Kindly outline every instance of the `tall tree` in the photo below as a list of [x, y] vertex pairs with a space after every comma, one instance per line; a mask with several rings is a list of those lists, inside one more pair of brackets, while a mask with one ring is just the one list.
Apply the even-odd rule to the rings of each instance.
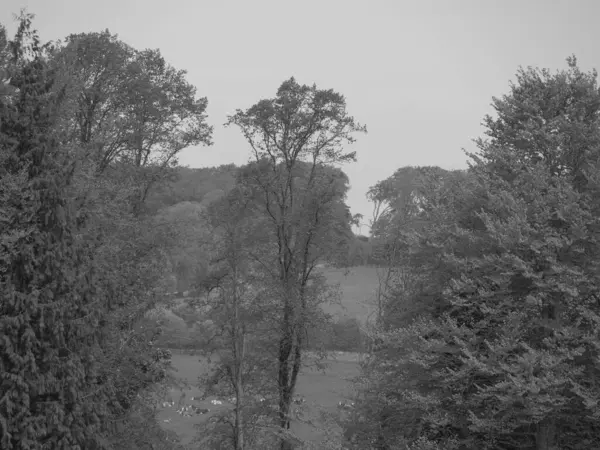
[[103, 170], [122, 149], [125, 144], [125, 139], [120, 112], [126, 108], [125, 100], [125, 87], [128, 76], [126, 69], [136, 51], [107, 30], [100, 33], [85, 33], [69, 35], [65, 40], [65, 44], [57, 50], [55, 57], [56, 64], [71, 78], [76, 94], [74, 98], [73, 116], [68, 117], [69, 129], [72, 134], [71, 138], [78, 140], [81, 145], [88, 145], [98, 163], [99, 170]]
[[[129, 181], [133, 166], [115, 157], [106, 166], [98, 156], [120, 129], [113, 119], [121, 117], [118, 109], [123, 107], [116, 89], [124, 80], [113, 75], [108, 53], [86, 64], [71, 59], [62, 45], [42, 44], [30, 27], [31, 16], [23, 16], [16, 38], [10, 43], [0, 31], [0, 277], [0, 332], [6, 337], [0, 345], [2, 379], [0, 383], [0, 443], [1, 448], [149, 448], [149, 441], [164, 440], [152, 413], [142, 399], [143, 390], [164, 377], [163, 359], [147, 338], [159, 329], [154, 323], [140, 331], [140, 321], [155, 302], [162, 287], [169, 240], [164, 239], [169, 229], [151, 218], [132, 215], [131, 200], [139, 198], [140, 185]], [[89, 37], [101, 50], [106, 47], [132, 57], [127, 48], [103, 33]], [[132, 411], [143, 412], [144, 420], [132, 419]], [[92, 118], [86, 126], [82, 111]], [[96, 108], [84, 109], [96, 101]]]
[[170, 175], [170, 170], [177, 162], [177, 155], [185, 148], [201, 145], [211, 145], [212, 127], [206, 123], [207, 98], [197, 98], [197, 89], [186, 80], [186, 71], [175, 69], [165, 61], [159, 50], [134, 50], [111, 33], [106, 32], [69, 35], [65, 45], [56, 51], [56, 66], [70, 76], [76, 95], [75, 114], [66, 118], [65, 128], [71, 132], [96, 163], [97, 171], [104, 172], [108, 170], [116, 176], [126, 172], [128, 178], [133, 178], [135, 188], [132, 197], [134, 211], [140, 212], [148, 196], [150, 189]]
[[43, 45], [31, 27], [31, 16], [23, 15], [15, 39], [2, 45], [8, 45], [11, 57], [3, 60], [2, 70], [9, 76], [7, 91], [0, 101], [0, 185], [1, 205], [0, 237], [0, 333], [3, 337], [0, 346], [0, 444], [4, 449], [81, 448], [102, 448], [107, 404], [111, 399], [103, 389], [96, 386], [97, 364], [98, 323], [103, 314], [94, 306], [98, 300], [93, 273], [87, 272], [93, 255], [76, 237], [77, 228], [68, 192], [74, 169], [73, 161], [57, 139], [54, 120], [64, 98], [48, 63], [50, 46]]
[[[319, 295], [310, 292], [315, 265], [333, 251], [336, 241], [327, 236], [340, 214], [333, 213], [345, 194], [343, 176], [334, 172], [327, 166], [355, 160], [355, 154], [344, 152], [343, 143], [353, 143], [355, 132], [365, 132], [366, 128], [358, 124], [346, 111], [346, 102], [343, 96], [331, 90], [321, 90], [314, 86], [299, 85], [293, 77], [281, 84], [274, 98], [262, 100], [246, 110], [239, 110], [229, 118], [228, 125], [237, 125], [251, 147], [255, 161], [240, 172], [240, 182], [254, 191], [260, 211], [268, 220], [275, 251], [261, 256], [273, 279], [277, 281], [280, 306], [279, 331], [279, 346], [277, 351], [279, 408], [279, 426], [288, 430], [290, 423], [290, 407], [306, 346], [305, 336], [311, 304]], [[282, 440], [282, 448], [286, 448], [286, 443]]]

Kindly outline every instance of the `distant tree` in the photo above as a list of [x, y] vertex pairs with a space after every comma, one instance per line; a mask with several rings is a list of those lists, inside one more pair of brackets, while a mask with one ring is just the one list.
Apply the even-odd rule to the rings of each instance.
[[207, 244], [210, 240], [206, 219], [204, 215], [205, 207], [199, 203], [184, 201], [160, 210], [153, 221], [156, 225], [165, 229], [164, 237], [170, 264], [170, 268], [176, 280], [175, 290], [179, 292], [190, 290], [194, 285], [207, 274], [210, 257], [207, 250]]
[[213, 200], [226, 193], [232, 189], [235, 183], [235, 178], [238, 167], [232, 164], [215, 167], [198, 168], [192, 169], [185, 167], [178, 167], [174, 169], [173, 176], [170, 180], [157, 186], [155, 190], [150, 194], [147, 204], [149, 211], [157, 211], [162, 208], [170, 206], [180, 202], [198, 202], [207, 205]]
[[[314, 313], [314, 305], [322, 300], [319, 292], [314, 289], [320, 284], [310, 281], [316, 276], [313, 270], [318, 262], [335, 254], [340, 243], [346, 242], [351, 217], [343, 202], [347, 180], [341, 171], [334, 170], [327, 166], [355, 160], [355, 153], [345, 153], [342, 146], [345, 142], [354, 142], [353, 134], [367, 131], [347, 114], [345, 98], [332, 90], [323, 90], [299, 84], [292, 78], [281, 85], [275, 98], [262, 100], [246, 110], [238, 110], [229, 118], [228, 125], [237, 125], [251, 147], [255, 162], [240, 170], [239, 183], [253, 192], [256, 208], [267, 220], [273, 248], [256, 256], [262, 263], [276, 286], [280, 309], [278, 320], [277, 378], [279, 401], [279, 426], [285, 430], [290, 426], [290, 407], [302, 362], [302, 356], [307, 345], [304, 337], [310, 316]], [[346, 227], [334, 226], [342, 215], [347, 217]], [[289, 444], [283, 439], [280, 447], [286, 448]]]
[[393, 238], [393, 234], [400, 228], [406, 228], [409, 224], [414, 227], [418, 227], [424, 224], [425, 213], [438, 203], [443, 202], [445, 193], [459, 185], [464, 177], [464, 171], [449, 171], [436, 166], [424, 166], [412, 167], [399, 168], [390, 177], [377, 183], [368, 190], [367, 195], [368, 200], [373, 203], [374, 210], [371, 222], [371, 234], [374, 239], [384, 242]]
[[364, 266], [369, 264], [372, 262], [373, 252], [372, 246], [368, 237], [356, 234], [349, 244], [347, 266]]
[[[372, 232], [371, 241], [373, 262], [377, 265], [379, 285], [376, 295], [377, 324], [385, 329], [398, 326], [400, 322], [406, 322], [430, 306], [432, 300], [428, 290], [432, 284], [427, 280], [432, 276], [420, 268], [415, 268], [410, 261], [410, 245], [411, 233], [439, 227], [438, 221], [449, 223], [454, 219], [444, 211], [460, 208], [463, 201], [464, 191], [470, 188], [470, 175], [464, 171], [448, 171], [435, 166], [404, 167], [395, 171], [393, 175], [370, 188], [367, 197], [374, 203], [377, 213], [372, 222]], [[419, 291], [419, 301], [414, 301], [413, 297]], [[432, 266], [431, 270], [435, 273], [436, 269]]]

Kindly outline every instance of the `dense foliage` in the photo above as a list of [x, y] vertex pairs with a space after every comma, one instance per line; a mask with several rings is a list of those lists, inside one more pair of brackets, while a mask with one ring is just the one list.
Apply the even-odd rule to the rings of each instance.
[[[182, 149], [211, 144], [212, 129], [206, 122], [207, 102], [186, 79], [186, 73], [169, 65], [157, 49], [135, 50], [110, 32], [73, 34], [60, 43], [42, 43], [32, 27], [32, 15], [22, 14], [13, 40], [0, 26], [0, 448], [9, 450], [181, 448], [155, 421], [157, 393], [169, 383], [169, 347], [194, 348], [209, 357], [203, 394], [233, 398], [233, 408], [221, 411], [198, 434], [202, 448], [291, 448], [299, 443], [290, 430], [296, 404], [298, 374], [310, 364], [320, 368], [328, 350], [364, 350], [366, 328], [369, 333], [369, 355], [356, 382], [357, 401], [347, 408], [344, 442], [322, 444], [334, 448], [407, 450], [534, 449], [539, 450], [600, 448], [600, 291], [600, 95], [596, 72], [582, 72], [573, 56], [561, 72], [521, 68], [507, 95], [493, 100], [494, 115], [485, 117], [486, 138], [478, 139], [467, 170], [450, 171], [435, 166], [402, 167], [367, 191], [374, 208], [369, 237], [352, 233], [363, 216], [351, 214], [346, 202], [350, 181], [339, 166], [357, 158], [345, 148], [366, 129], [347, 113], [345, 97], [333, 90], [299, 84], [294, 78], [284, 81], [274, 95], [230, 116], [226, 126], [236, 126], [248, 143], [252, 156], [249, 164], [196, 169], [178, 167], [177, 158]], [[323, 304], [339, 300], [340, 291], [327, 283], [322, 268], [375, 265], [379, 279], [374, 320], [366, 325], [355, 318], [326, 315]], [[181, 318], [186, 335], [164, 337], [157, 307], [169, 309]], [[168, 300], [173, 293], [189, 300], [174, 307]], [[323, 414], [320, 427], [330, 426]]]
[[[555, 74], [533, 69], [521, 70], [509, 94], [492, 102], [498, 116], [485, 118], [488, 139], [476, 140], [480, 152], [472, 155], [468, 172], [452, 178], [421, 169], [416, 184], [422, 187], [408, 204], [418, 212], [395, 208], [378, 223], [387, 245], [401, 250], [393, 261], [396, 272], [404, 274], [392, 286], [386, 307], [399, 312], [381, 328], [377, 348], [361, 379], [363, 401], [348, 432], [356, 442], [356, 448], [373, 448], [484, 449], [578, 449], [599, 447], [598, 372], [598, 304], [599, 146], [600, 95], [594, 73], [581, 73], [574, 58], [568, 59], [569, 69]], [[380, 194], [379, 185], [371, 193]]]
[[103, 311], [93, 307], [95, 302], [104, 302], [104, 297], [95, 290], [93, 274], [89, 273], [92, 256], [87, 245], [78, 241], [76, 219], [67, 198], [69, 187], [73, 179], [73, 164], [52, 131], [56, 121], [54, 110], [61, 107], [60, 86], [56, 86], [56, 78], [45, 61], [49, 48], [42, 46], [34, 39], [30, 47], [33, 56], [29, 59], [22, 58], [24, 41], [28, 36], [28, 23], [24, 20], [15, 41], [5, 43], [4, 70], [12, 80], [3, 93], [0, 135], [2, 142], [1, 166], [2, 226], [0, 331], [2, 335], [0, 371], [2, 377], [1, 390], [2, 394], [0, 444], [5, 449], [46, 448], [93, 448], [101, 444], [103, 417], [107, 415], [107, 398], [103, 390], [95, 388], [97, 373], [96, 350], [100, 336], [96, 331]]
[[10, 41], [0, 28], [0, 211], [0, 447], [8, 449], [77, 448], [146, 448], [167, 443], [167, 437], [156, 424], [144, 391], [165, 376], [166, 354], [153, 346], [153, 336], [160, 332], [159, 323], [141, 320], [166, 288], [164, 274], [172, 230], [144, 213], [147, 195], [167, 177], [176, 154], [187, 145], [210, 142], [210, 128], [204, 124], [206, 99], [195, 100], [195, 89], [185, 82], [183, 73], [168, 66], [157, 51], [136, 52], [106, 33], [70, 36], [64, 44], [42, 44], [31, 26], [31, 16], [23, 15], [15, 38]]

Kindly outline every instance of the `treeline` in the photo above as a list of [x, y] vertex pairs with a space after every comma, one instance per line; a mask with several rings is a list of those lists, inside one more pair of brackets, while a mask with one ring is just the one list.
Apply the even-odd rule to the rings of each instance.
[[216, 167], [197, 168], [179, 167], [174, 168], [171, 179], [167, 182], [159, 185], [151, 192], [147, 201], [147, 208], [154, 213], [182, 202], [190, 202], [199, 203], [205, 206], [229, 191], [234, 187], [236, 174], [239, 167], [230, 164]]
[[347, 449], [525, 449], [538, 450], [600, 448], [599, 369], [600, 272], [598, 268], [600, 245], [600, 97], [596, 72], [583, 73], [574, 57], [568, 59], [568, 68], [556, 73], [531, 68], [519, 70], [508, 94], [492, 100], [496, 116], [485, 116], [486, 137], [475, 141], [479, 151], [469, 155], [468, 171], [448, 171], [435, 167], [406, 167], [372, 188], [368, 194], [379, 212], [372, 230], [372, 241], [379, 241], [389, 268], [385, 275], [372, 356], [363, 368], [356, 411], [346, 427]]

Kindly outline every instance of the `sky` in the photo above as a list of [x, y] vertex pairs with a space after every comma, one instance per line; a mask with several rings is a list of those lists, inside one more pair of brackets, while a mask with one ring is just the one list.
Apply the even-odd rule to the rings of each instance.
[[565, 58], [574, 53], [584, 71], [600, 67], [600, 27], [596, 26], [600, 11], [600, 0], [297, 0], [95, 0], [2, 0], [0, 19], [12, 36], [16, 28], [13, 15], [23, 8], [36, 15], [34, 23], [43, 41], [60, 39], [72, 33], [110, 30], [135, 49], [158, 48], [171, 66], [188, 71], [188, 81], [197, 87], [199, 96], [208, 97], [208, 122], [214, 126], [213, 146], [184, 149], [179, 162], [194, 168], [232, 163], [243, 164], [250, 159], [249, 147], [237, 129], [223, 127], [229, 113], [249, 107], [261, 99], [273, 97], [281, 83], [292, 76], [300, 83], [338, 91], [346, 97], [348, 112], [369, 129], [348, 150], [357, 151], [358, 161], [343, 167], [352, 185], [347, 199], [353, 213], [362, 213], [366, 224], [373, 211], [365, 196], [368, 188], [403, 166], [435, 165], [448, 169], [465, 169], [467, 158], [463, 150], [476, 151], [472, 139], [483, 136], [482, 118], [492, 112], [491, 99], [506, 94], [519, 66], [545, 67], [554, 70], [567, 68]]

